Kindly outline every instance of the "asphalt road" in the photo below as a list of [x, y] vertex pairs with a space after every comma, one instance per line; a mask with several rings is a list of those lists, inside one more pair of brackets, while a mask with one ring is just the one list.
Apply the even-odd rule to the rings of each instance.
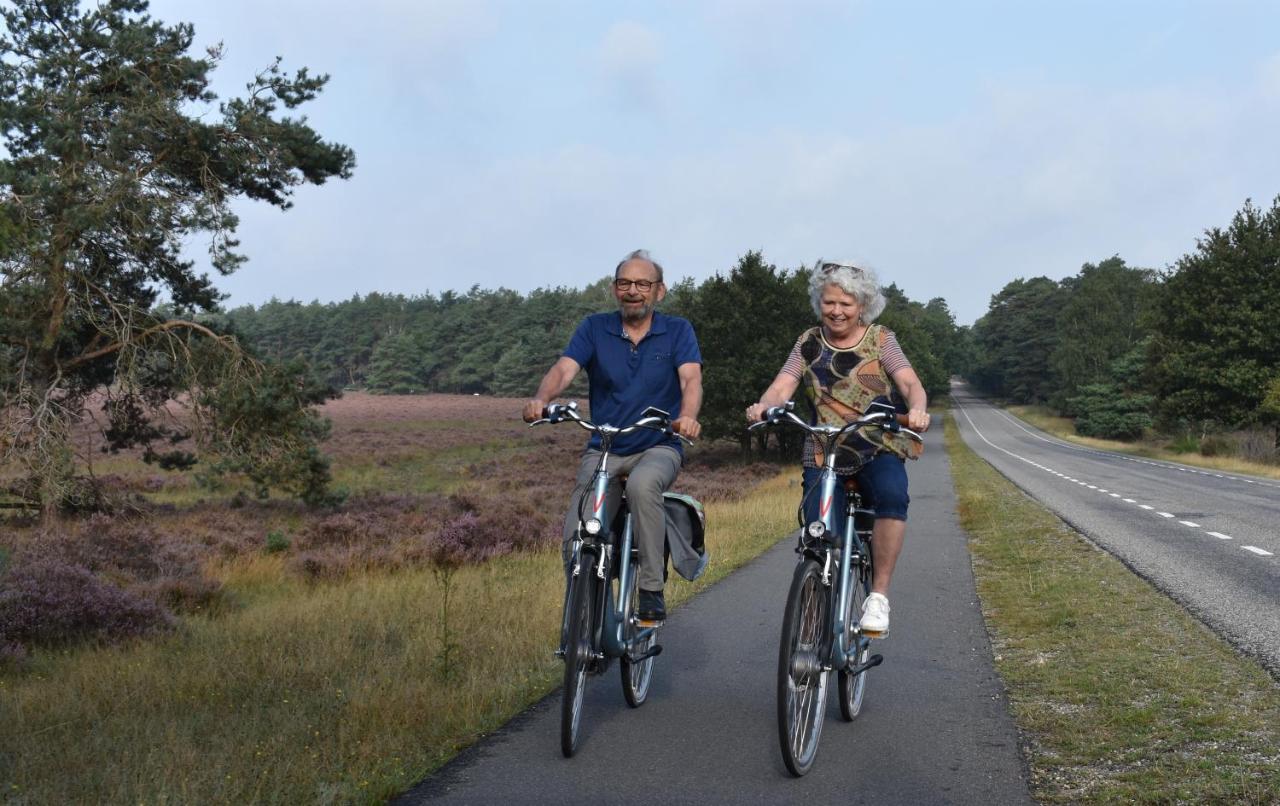
[[665, 652], [656, 660], [654, 685], [647, 703], [633, 711], [623, 701], [616, 662], [605, 675], [588, 680], [584, 716], [585, 742], [573, 759], [562, 758], [559, 748], [559, 692], [553, 694], [407, 793], [399, 803], [740, 803], [1029, 804], [1025, 769], [978, 607], [964, 535], [957, 524], [949, 467], [938, 427], [928, 435], [926, 457], [910, 465], [912, 501], [906, 547], [891, 590], [892, 634], [875, 646], [886, 662], [870, 672], [863, 712], [852, 724], [839, 721], [834, 685], [816, 766], [804, 779], [791, 778], [782, 764], [776, 736], [775, 670], [782, 611], [796, 557], [790, 538], [673, 613], [659, 636]]
[[1179, 603], [1241, 650], [1259, 659], [1274, 677], [1280, 678], [1280, 481], [1209, 470], [1089, 449], [1070, 444], [1030, 427], [969, 393], [964, 385], [953, 385], [954, 415], [967, 444], [1015, 484]]

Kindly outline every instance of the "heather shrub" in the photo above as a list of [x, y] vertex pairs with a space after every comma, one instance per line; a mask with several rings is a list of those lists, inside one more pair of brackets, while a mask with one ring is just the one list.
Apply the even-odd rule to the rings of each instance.
[[86, 568], [53, 557], [15, 562], [0, 580], [0, 644], [20, 643], [26, 645], [56, 646], [86, 640], [107, 643], [145, 635], [171, 627], [174, 623], [172, 616], [156, 602], [105, 582]]
[[167, 609], [187, 612], [209, 610], [221, 595], [221, 584], [205, 576], [202, 566], [207, 551], [184, 536], [161, 536], [148, 524], [134, 520], [95, 515], [70, 532], [41, 535], [21, 548], [23, 557], [54, 559], [66, 565], [83, 568], [110, 583], [150, 598]]
[[491, 508], [480, 516], [471, 537], [473, 547], [471, 551], [472, 561], [480, 561], [516, 550], [534, 549], [557, 544], [560, 539], [560, 512], [553, 517], [545, 506], [540, 507], [529, 501], [511, 501], [505, 506]]
[[155, 532], [147, 525], [138, 521], [118, 519], [100, 514], [88, 518], [79, 529], [66, 533], [45, 534], [32, 549], [46, 556], [57, 556], [69, 564], [82, 566], [93, 572], [108, 573], [114, 576], [142, 580], [148, 580], [161, 575], [160, 542]]
[[376, 512], [355, 510], [339, 512], [325, 516], [319, 520], [306, 524], [297, 541], [300, 548], [309, 549], [316, 549], [328, 546], [350, 546], [384, 542], [388, 539], [387, 520]]
[[142, 584], [130, 588], [144, 595], [171, 611], [177, 613], [201, 613], [216, 612], [225, 606], [225, 593], [221, 582], [202, 576], [161, 576]]
[[440, 647], [436, 656], [438, 673], [442, 679], [451, 679], [456, 673], [454, 659], [460, 646], [452, 634], [450, 618], [450, 598], [453, 576], [457, 569], [469, 559], [475, 536], [480, 521], [474, 513], [467, 512], [446, 525], [436, 536], [429, 549], [433, 573], [442, 590], [441, 608], [438, 614]]
[[477, 545], [477, 535], [480, 519], [476, 514], [467, 512], [451, 521], [435, 535], [429, 544], [428, 556], [433, 568], [452, 570], [474, 558]]

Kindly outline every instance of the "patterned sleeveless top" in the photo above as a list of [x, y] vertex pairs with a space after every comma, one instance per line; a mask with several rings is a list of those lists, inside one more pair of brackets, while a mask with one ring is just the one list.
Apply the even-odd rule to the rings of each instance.
[[[800, 357], [801, 383], [814, 409], [815, 424], [842, 425], [857, 418], [875, 401], [900, 408], [901, 398], [891, 380], [884, 363], [891, 364], [893, 370], [910, 365], [902, 354], [891, 331], [873, 323], [859, 342], [851, 348], [833, 348], [823, 337], [820, 325], [805, 332], [798, 341], [792, 355]], [[842, 475], [852, 474], [879, 452], [887, 451], [904, 458], [917, 459], [922, 453], [922, 445], [902, 436], [869, 428], [843, 438], [837, 446], [836, 469]], [[821, 444], [815, 438], [805, 445], [805, 466], [820, 467], [824, 460]]]

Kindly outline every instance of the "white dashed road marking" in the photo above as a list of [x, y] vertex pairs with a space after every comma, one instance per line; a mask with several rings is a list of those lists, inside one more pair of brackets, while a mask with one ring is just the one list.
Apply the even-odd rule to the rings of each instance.
[[[965, 407], [957, 403], [958, 407], [977, 435], [990, 446], [1018, 460], [1065, 480], [1138, 506], [1144, 510], [1154, 512], [1164, 518], [1173, 519], [1177, 515], [1164, 511], [1156, 511], [1153, 506], [1138, 503], [1132, 498], [1121, 498], [1121, 495], [1066, 475], [994, 444], [976, 426]], [[1110, 454], [1105, 454], [1110, 457], [1126, 459], [1144, 464], [1175, 469], [1181, 471], [1254, 483], [1250, 480], [1201, 471]], [[1036, 435], [1005, 413], [997, 412], [1031, 435], [1046, 442], [1056, 442]], [[1275, 555], [1271, 552], [1254, 546], [1245, 545], [1241, 547], [1260, 556], [1269, 557]], [[1232, 536], [1214, 531], [1206, 531], [1206, 534], [1222, 540], [1233, 540]], [[1201, 528], [1200, 524], [1187, 520], [1178, 520], [1179, 523], [1191, 528]], [[1066, 443], [1055, 443], [1068, 447], [1076, 448]], [[1102, 453], [1097, 451], [1086, 451], [1088, 453]]]

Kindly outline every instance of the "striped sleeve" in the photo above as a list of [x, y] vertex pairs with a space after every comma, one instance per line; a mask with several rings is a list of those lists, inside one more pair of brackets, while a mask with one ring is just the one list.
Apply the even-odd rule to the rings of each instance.
[[805, 365], [800, 349], [806, 334], [802, 333], [798, 339], [780, 371], [779, 375], [788, 375], [799, 380], [803, 378]]
[[884, 338], [881, 348], [880, 361], [886, 375], [890, 377], [895, 373], [903, 369], [913, 368], [900, 347], [893, 332], [886, 329], [884, 333]]

